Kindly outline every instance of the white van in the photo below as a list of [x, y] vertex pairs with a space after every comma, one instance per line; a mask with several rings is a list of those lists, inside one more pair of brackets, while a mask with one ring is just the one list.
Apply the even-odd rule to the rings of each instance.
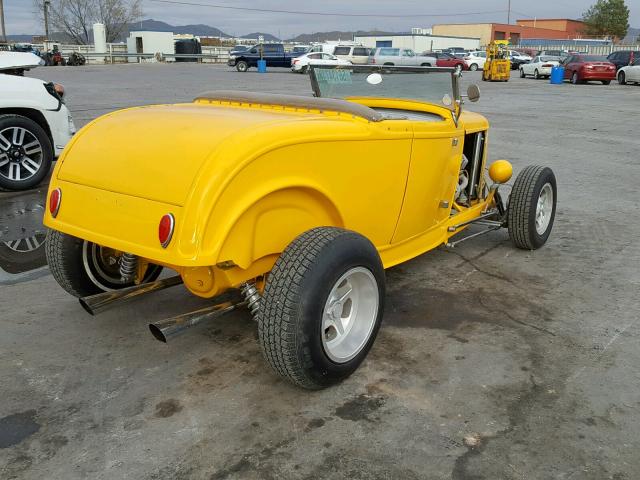
[[333, 54], [340, 59], [344, 60], [349, 61], [353, 64], [368, 64], [368, 59], [371, 49], [367, 47], [361, 46], [337, 45], [334, 49]]

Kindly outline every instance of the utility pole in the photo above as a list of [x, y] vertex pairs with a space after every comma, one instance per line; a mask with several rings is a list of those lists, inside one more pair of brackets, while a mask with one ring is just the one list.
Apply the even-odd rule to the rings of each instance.
[[3, 0], [0, 0], [0, 41], [6, 42], [6, 35], [5, 26], [4, 13]]
[[45, 36], [46, 40], [49, 40], [49, 23], [48, 18], [49, 10], [50, 0], [44, 0], [44, 14], [45, 32]]
[[508, 15], [507, 24], [510, 24], [511, 5], [511, 0], [508, 0]]

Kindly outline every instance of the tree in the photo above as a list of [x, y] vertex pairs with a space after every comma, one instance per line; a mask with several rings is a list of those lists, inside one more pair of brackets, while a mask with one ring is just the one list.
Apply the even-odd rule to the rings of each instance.
[[[91, 40], [90, 35], [93, 22], [99, 22], [105, 25], [107, 42], [115, 42], [128, 28], [129, 24], [139, 20], [142, 15], [142, 0], [50, 0], [48, 9], [49, 15], [49, 21], [53, 29], [68, 36], [73, 41], [79, 44], [88, 44]], [[42, 16], [44, 11], [44, 0], [34, 0], [35, 7]]]
[[629, 10], [624, 0], [597, 0], [597, 2], [588, 9], [583, 15], [583, 20], [586, 25], [584, 33], [590, 35], [624, 38], [629, 28]]

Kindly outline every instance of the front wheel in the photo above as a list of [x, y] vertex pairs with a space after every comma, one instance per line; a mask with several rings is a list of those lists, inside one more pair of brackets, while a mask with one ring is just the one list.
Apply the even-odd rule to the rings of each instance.
[[247, 71], [249, 67], [247, 62], [245, 61], [240, 61], [236, 64], [236, 68], [238, 72], [242, 72], [243, 73]]
[[546, 242], [550, 234], [555, 217], [557, 196], [557, 187], [554, 173], [550, 168], [539, 166], [529, 166], [520, 172], [515, 181], [509, 200], [507, 211], [507, 224], [510, 238], [518, 248], [533, 250], [542, 247]]
[[625, 85], [626, 83], [626, 81], [625, 72], [622, 71], [618, 73], [618, 83], [621, 85]]
[[469, 70], [472, 71], [477, 71], [478, 69], [478, 65], [474, 63], [469, 66]]
[[603, 80], [602, 83], [604, 85], [610, 85], [611, 81], [612, 80]]
[[30, 188], [40, 183], [48, 174], [53, 158], [53, 147], [47, 134], [39, 124], [29, 118], [19, 115], [0, 115], [0, 188], [12, 190], [22, 190]]
[[258, 316], [259, 340], [265, 359], [276, 373], [299, 386], [310, 389], [319, 389], [338, 383], [353, 373], [363, 361], [375, 340], [383, 316], [385, 287], [384, 269], [376, 249], [368, 239], [354, 232], [332, 227], [320, 227], [309, 231], [296, 238], [280, 256], [267, 279], [261, 307]]
[[[50, 229], [47, 233], [45, 250], [48, 264], [53, 276], [60, 286], [70, 294], [78, 298], [133, 286], [135, 281], [126, 281], [121, 278], [120, 271], [120, 263], [122, 254], [112, 249]], [[157, 265], [149, 264], [144, 275], [142, 283], [153, 281], [161, 274], [162, 267]]]

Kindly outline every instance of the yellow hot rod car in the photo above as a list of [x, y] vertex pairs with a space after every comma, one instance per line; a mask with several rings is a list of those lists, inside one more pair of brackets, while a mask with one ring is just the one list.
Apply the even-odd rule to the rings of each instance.
[[[67, 146], [56, 167], [49, 191], [45, 223], [49, 230], [46, 249], [52, 276], [92, 314], [145, 293], [181, 283], [193, 294], [207, 298], [236, 295], [236, 299], [150, 325], [152, 333], [163, 342], [192, 324], [245, 304], [258, 321], [259, 341], [266, 360], [277, 373], [304, 388], [320, 388], [339, 382], [355, 370], [372, 347], [384, 312], [385, 270], [444, 244], [450, 245], [505, 226], [517, 248], [536, 249], [545, 244], [553, 224], [557, 196], [555, 174], [548, 168], [530, 165], [519, 174], [505, 203], [497, 189], [511, 178], [511, 165], [503, 159], [492, 163], [485, 178], [488, 124], [483, 116], [462, 110], [464, 98], [475, 102], [480, 92], [472, 85], [464, 96], [459, 93], [459, 74], [451, 68], [356, 66], [313, 66], [310, 75], [314, 97], [227, 91], [209, 92], [186, 104], [147, 106], [108, 113], [84, 127]], [[163, 266], [179, 275], [156, 280]], [[455, 238], [474, 223], [483, 229]]]

